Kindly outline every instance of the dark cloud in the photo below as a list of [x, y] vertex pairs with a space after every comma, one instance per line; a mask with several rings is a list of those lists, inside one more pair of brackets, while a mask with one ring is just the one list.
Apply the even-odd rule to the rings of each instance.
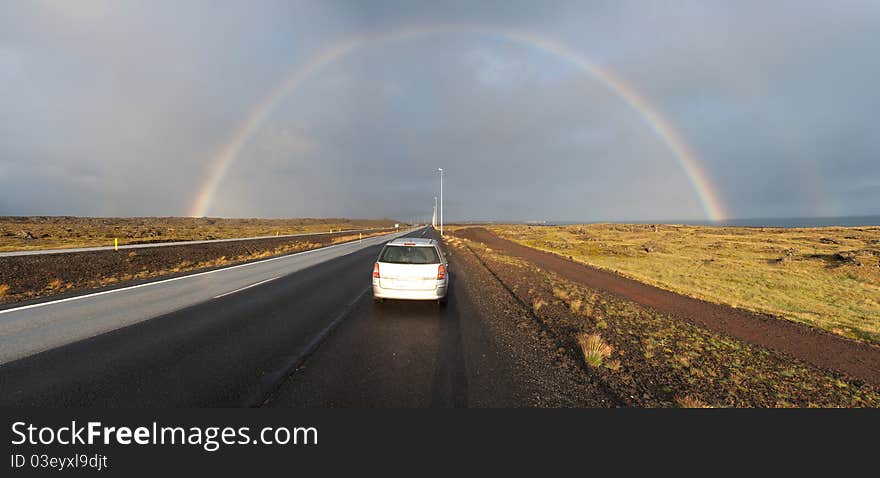
[[[875, 2], [676, 2], [670, 5], [639, 2], [298, 2], [218, 3], [32, 2], [5, 2], [0, 20], [0, 100], [5, 112], [0, 127], [0, 214], [187, 215], [210, 163], [250, 110], [291, 70], [325, 47], [357, 33], [418, 25], [473, 24], [528, 30], [559, 41], [618, 72], [651, 100], [696, 151], [732, 217], [872, 214], [880, 202], [880, 141], [874, 118], [880, 102], [873, 80], [880, 76], [875, 36], [880, 26], [880, 6]], [[516, 220], [681, 219], [705, 217], [697, 197], [671, 152], [645, 119], [596, 80], [552, 54], [489, 34], [453, 32], [369, 44], [319, 70], [280, 103], [260, 129], [249, 139], [220, 187], [210, 214], [232, 216], [341, 216], [423, 218], [431, 212], [439, 165], [448, 170], [447, 211], [450, 218]]]

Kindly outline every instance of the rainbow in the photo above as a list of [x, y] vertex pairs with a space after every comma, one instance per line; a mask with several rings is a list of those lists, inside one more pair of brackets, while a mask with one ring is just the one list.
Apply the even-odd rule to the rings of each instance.
[[575, 66], [601, 83], [642, 117], [669, 149], [692, 186], [708, 219], [716, 222], [725, 220], [727, 215], [711, 181], [701, 164], [698, 157], [683, 139], [674, 126], [636, 89], [608, 68], [593, 62], [581, 54], [562, 44], [530, 32], [477, 25], [444, 25], [404, 29], [388, 32], [361, 34], [342, 41], [320, 51], [304, 64], [292, 70], [258, 102], [212, 159], [206, 176], [190, 209], [190, 216], [199, 217], [207, 215], [219, 187], [231, 166], [236, 160], [245, 144], [256, 133], [278, 104], [310, 77], [329, 65], [367, 45], [383, 42], [393, 42], [432, 34], [453, 33], [489, 34], [548, 53]]

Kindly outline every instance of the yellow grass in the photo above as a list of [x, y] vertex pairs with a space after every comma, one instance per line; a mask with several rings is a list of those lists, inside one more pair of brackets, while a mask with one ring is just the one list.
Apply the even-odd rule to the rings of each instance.
[[542, 299], [536, 299], [533, 303], [533, 310], [536, 312], [540, 310], [545, 304], [546, 306], [546, 301]]
[[102, 246], [113, 246], [115, 237], [119, 239], [119, 245], [156, 242], [202, 240], [328, 232], [332, 231], [393, 227], [394, 221], [386, 219], [379, 220], [319, 219], [234, 219], [210, 218], [89, 218], [67, 217], [0, 217], [0, 252], [24, 250]]
[[[605, 342], [600, 335], [596, 334], [580, 333], [577, 337], [585, 362], [589, 365], [595, 367], [600, 367], [605, 359], [609, 357], [613, 351], [612, 347]], [[619, 369], [619, 362], [615, 365]]]
[[500, 225], [488, 227], [501, 236], [535, 248], [555, 252], [594, 266], [615, 271], [644, 282], [697, 298], [775, 315], [828, 330], [841, 335], [875, 342], [880, 341], [880, 227], [779, 229], [660, 225], [598, 225], [554, 226]]
[[689, 395], [684, 396], [676, 399], [676, 403], [682, 408], [710, 408], [712, 407], [699, 399]]
[[59, 279], [54, 279], [49, 282], [46, 287], [51, 290], [55, 290], [61, 288], [63, 282]]
[[[0, 284], [0, 299], [11, 299], [20, 300], [49, 295], [73, 288], [85, 288], [102, 287], [126, 281], [155, 277], [176, 273], [185, 272], [232, 265], [254, 260], [309, 250], [323, 247], [325, 243], [311, 242], [305, 238], [288, 242], [271, 248], [233, 256], [222, 256], [210, 260], [195, 262], [187, 260], [182, 261], [170, 267], [160, 268], [155, 268], [147, 264], [143, 265], [143, 269], [136, 273], [115, 272], [105, 277], [89, 279], [84, 279], [76, 283], [65, 283], [61, 280], [56, 278], [47, 281], [46, 286], [40, 290], [17, 290], [14, 294], [10, 292], [11, 287], [7, 284]], [[359, 234], [350, 234], [332, 238], [330, 242], [335, 243], [358, 240]], [[363, 239], [389, 233], [388, 231], [371, 231], [363, 234]], [[129, 262], [136, 259], [138, 255], [133, 251], [128, 254]]]

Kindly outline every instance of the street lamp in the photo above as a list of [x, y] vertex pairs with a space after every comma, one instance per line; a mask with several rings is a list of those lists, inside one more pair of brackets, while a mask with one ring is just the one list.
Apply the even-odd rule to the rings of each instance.
[[438, 168], [440, 175], [440, 233], [442, 237], [443, 235], [443, 178], [443, 168]]

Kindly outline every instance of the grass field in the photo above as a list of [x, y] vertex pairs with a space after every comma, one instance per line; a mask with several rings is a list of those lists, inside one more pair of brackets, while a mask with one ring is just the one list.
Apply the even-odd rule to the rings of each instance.
[[[625, 399], [629, 405], [640, 407], [877, 407], [880, 403], [880, 393], [865, 381], [812, 366], [808, 363], [666, 315], [652, 308], [566, 280], [529, 262], [473, 241], [450, 235], [445, 238], [448, 246], [458, 251], [459, 260], [465, 260], [470, 253], [475, 254], [542, 325], [546, 338], [555, 342], [552, 353], [562, 368], [576, 367], [582, 362], [589, 377]], [[511, 312], [509, 320], [515, 320], [516, 314]]]
[[498, 225], [488, 227], [500, 236], [537, 249], [553, 252], [657, 286], [700, 299], [771, 314], [824, 329], [848, 337], [877, 343], [880, 339], [880, 227], [845, 228], [841, 227], [795, 229], [715, 227], [704, 226], [595, 224], [591, 225], [557, 226]]
[[170, 217], [166, 218], [94, 218], [72, 217], [0, 217], [0, 252], [11, 251], [100, 246], [114, 245], [114, 239], [119, 238], [119, 245], [158, 242], [219, 239], [307, 233], [370, 228], [389, 227], [394, 226], [394, 221], [389, 219], [373, 220], [358, 220], [333, 218], [323, 219], [239, 219]]

